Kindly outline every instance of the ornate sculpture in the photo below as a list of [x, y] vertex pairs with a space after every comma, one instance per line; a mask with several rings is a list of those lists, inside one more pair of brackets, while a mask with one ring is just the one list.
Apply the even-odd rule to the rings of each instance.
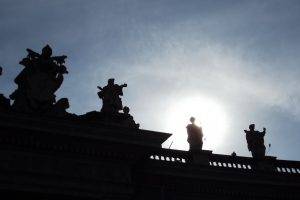
[[188, 139], [187, 140], [189, 144], [190, 148], [190, 151], [198, 150], [202, 150], [203, 142], [203, 135], [202, 128], [196, 125], [195, 124], [195, 119], [196, 118], [192, 117], [190, 119], [191, 124], [188, 124], [186, 128], [187, 128]]
[[109, 79], [108, 82], [107, 86], [106, 86], [103, 88], [99, 87], [97, 88], [101, 90], [98, 93], [99, 98], [102, 99], [103, 103], [101, 111], [102, 112], [106, 114], [113, 115], [118, 113], [123, 109], [122, 102], [120, 96], [124, 95], [123, 94], [123, 87], [127, 87], [127, 84], [119, 85], [114, 83], [114, 79]]
[[[104, 88], [98, 86], [99, 92], [97, 93], [100, 99], [102, 99], [103, 103], [102, 107], [100, 112], [95, 111], [89, 112], [79, 117], [83, 120], [96, 122], [102, 122], [103, 124], [110, 125], [114, 125], [137, 129], [139, 128], [139, 124], [135, 123], [134, 119], [133, 118], [129, 113], [130, 109], [126, 106], [123, 108], [122, 101], [120, 97], [121, 96], [123, 95], [123, 88], [128, 86], [126, 85], [128, 84], [119, 85], [114, 83], [114, 79], [110, 79], [109, 78], [108, 83]], [[123, 112], [119, 112], [122, 111], [123, 110]]]
[[19, 63], [25, 67], [15, 79], [15, 83], [19, 86], [10, 96], [11, 99], [14, 100], [12, 107], [14, 111], [28, 113], [37, 113], [42, 114], [46, 113], [52, 109], [56, 101], [55, 97], [55, 93], [59, 88], [63, 81], [63, 74], [69, 73], [68, 72], [64, 64], [67, 56], [52, 56], [52, 50], [50, 46], [46, 45], [42, 50], [41, 54], [37, 53], [30, 49], [27, 49], [28, 54], [26, 58], [22, 59]]
[[246, 138], [248, 146], [248, 150], [251, 151], [253, 159], [254, 158], [261, 159], [265, 157], [265, 150], [266, 148], [264, 144], [264, 137], [266, 132], [266, 128], [263, 128], [263, 131], [261, 132], [255, 130], [255, 124], [251, 124], [250, 126], [249, 124], [249, 130], [244, 130], [244, 131], [246, 134]]
[[[10, 110], [10, 100], [6, 98], [3, 94], [0, 94], [0, 112], [5, 112]], [[3, 71], [2, 67], [0, 65], [0, 76], [2, 75], [2, 71]]]

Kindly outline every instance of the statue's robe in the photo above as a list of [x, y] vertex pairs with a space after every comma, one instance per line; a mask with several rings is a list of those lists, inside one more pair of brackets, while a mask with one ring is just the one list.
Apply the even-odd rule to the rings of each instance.
[[123, 106], [122, 107], [122, 102], [120, 96], [124, 95], [122, 89], [123, 87], [116, 84], [113, 85], [108, 85], [103, 88], [99, 93], [98, 91], [98, 95], [102, 100], [103, 98], [103, 105], [102, 110], [103, 112], [112, 113], [118, 113], [119, 110], [122, 110]]
[[190, 146], [190, 150], [194, 150], [196, 149], [201, 150], [203, 145], [203, 135], [202, 128], [197, 126], [193, 124], [189, 124], [187, 127], [187, 132], [188, 136], [187, 140]]
[[265, 150], [266, 148], [264, 144], [264, 137], [265, 133], [263, 132], [255, 131], [251, 131], [245, 130], [247, 143], [248, 147], [248, 150], [251, 151], [253, 158], [263, 158], [265, 155]]

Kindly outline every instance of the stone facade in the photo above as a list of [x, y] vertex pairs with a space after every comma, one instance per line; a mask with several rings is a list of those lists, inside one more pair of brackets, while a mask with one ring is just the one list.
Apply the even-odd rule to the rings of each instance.
[[0, 114], [0, 127], [1, 131], [0, 138], [0, 190], [3, 195], [8, 195], [12, 198], [49, 199], [156, 199], [168, 199], [172, 200], [187, 199], [300, 199], [300, 162], [278, 160], [273, 157], [267, 157], [263, 160], [256, 160], [252, 158], [214, 154], [210, 151], [200, 151], [196, 152], [162, 149], [161, 145], [171, 134], [143, 130], [82, 122], [71, 120], [58, 120], [54, 118], [33, 118], [26, 115], [14, 114]]

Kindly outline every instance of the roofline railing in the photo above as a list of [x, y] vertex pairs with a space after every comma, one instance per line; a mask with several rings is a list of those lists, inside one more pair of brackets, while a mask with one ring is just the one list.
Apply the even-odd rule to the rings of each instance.
[[196, 165], [196, 164], [214, 168], [219, 168], [236, 170], [251, 171], [267, 171], [284, 174], [289, 174], [300, 175], [300, 161], [295, 161], [277, 160], [276, 157], [267, 156], [263, 159], [259, 160], [248, 157], [234, 156], [218, 154], [212, 154], [212, 151], [202, 150], [203, 151], [194, 152], [177, 150], [169, 149], [159, 149], [152, 151], [148, 159], [154, 161], [178, 164], [183, 165]]

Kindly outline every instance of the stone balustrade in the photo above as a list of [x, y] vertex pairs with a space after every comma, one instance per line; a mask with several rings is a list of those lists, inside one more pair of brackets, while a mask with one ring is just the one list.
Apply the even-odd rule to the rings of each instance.
[[210, 153], [196, 152], [182, 151], [178, 150], [166, 149], [162, 149], [151, 154], [148, 158], [152, 161], [161, 162], [166, 162], [175, 163], [183, 165], [193, 165], [198, 164], [194, 158], [194, 155], [197, 154], [202, 155], [202, 157], [206, 157], [208, 162], [202, 163], [209, 167], [215, 168], [219, 168], [237, 170], [247, 171], [260, 170], [262, 169], [266, 171], [273, 171], [277, 173], [289, 174], [300, 175], [300, 161], [294, 161], [278, 160], [273, 157], [266, 156], [266, 158], [262, 160], [256, 160], [252, 158], [248, 157], [235, 156], [215, 154]]

